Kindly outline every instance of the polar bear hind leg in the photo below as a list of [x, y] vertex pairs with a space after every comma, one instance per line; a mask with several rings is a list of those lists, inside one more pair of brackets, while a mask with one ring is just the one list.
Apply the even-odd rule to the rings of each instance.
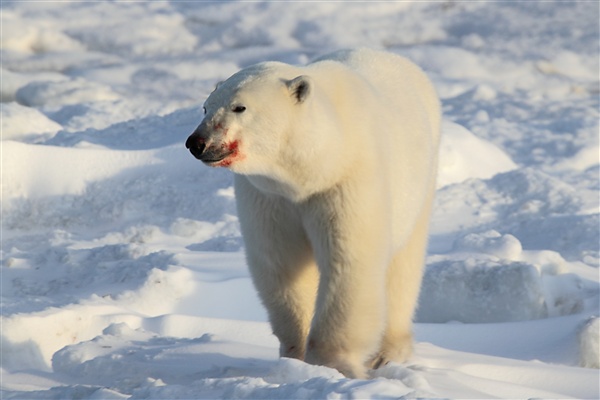
[[401, 363], [405, 361], [411, 356], [413, 349], [412, 320], [419, 296], [420, 286], [423, 274], [428, 235], [428, 228], [434, 192], [432, 191], [428, 200], [425, 204], [410, 238], [404, 247], [395, 254], [387, 272], [387, 321], [379, 352], [367, 364], [368, 368], [376, 369], [392, 361]]

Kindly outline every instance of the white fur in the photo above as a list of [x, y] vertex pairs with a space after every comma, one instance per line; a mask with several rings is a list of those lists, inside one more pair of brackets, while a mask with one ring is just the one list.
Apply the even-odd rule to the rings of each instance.
[[[238, 149], [231, 157], [214, 165], [228, 166], [234, 172], [237, 203], [250, 271], [260, 296], [268, 311], [273, 330], [281, 342], [280, 355], [334, 367], [351, 377], [365, 377], [367, 369], [391, 361], [403, 361], [412, 353], [411, 321], [418, 296], [427, 239], [427, 230], [436, 176], [440, 118], [439, 102], [432, 86], [420, 69], [406, 59], [387, 53], [362, 49], [332, 53], [304, 67], [268, 62], [244, 69], [217, 87], [205, 103], [207, 114], [202, 126], [209, 136], [207, 146], [227, 146]], [[244, 112], [232, 112], [236, 105], [247, 107]], [[298, 82], [305, 84], [301, 93], [296, 94]]]

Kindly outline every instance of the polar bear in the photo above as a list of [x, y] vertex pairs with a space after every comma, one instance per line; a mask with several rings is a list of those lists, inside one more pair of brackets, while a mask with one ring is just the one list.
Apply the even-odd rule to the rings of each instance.
[[273, 331], [280, 341], [280, 355], [335, 368], [349, 377], [365, 378], [369, 370], [391, 361], [403, 362], [412, 352], [411, 324], [421, 282], [436, 175], [440, 122], [440, 105], [432, 84], [417, 66], [398, 55], [367, 49], [339, 51], [320, 58], [304, 67], [275, 62], [265, 62], [243, 69], [218, 86], [204, 104], [204, 119], [185, 144], [196, 158], [213, 167], [225, 167], [233, 171], [237, 208], [251, 276], [268, 314]]

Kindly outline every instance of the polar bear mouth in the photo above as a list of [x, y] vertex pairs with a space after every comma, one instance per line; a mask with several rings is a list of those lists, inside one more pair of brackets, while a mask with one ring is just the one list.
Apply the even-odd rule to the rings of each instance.
[[232, 152], [229, 152], [217, 155], [211, 154], [205, 154], [201, 155], [199, 159], [204, 163], [207, 164], [215, 164], [220, 162], [224, 160], [232, 154], [234, 153]]
[[203, 143], [196, 146], [189, 146], [190, 151], [194, 157], [206, 164], [215, 164], [225, 159], [231, 155], [234, 151], [225, 147], [208, 147]]
[[205, 165], [212, 166], [229, 167], [236, 161], [240, 159], [239, 146], [238, 140], [227, 143], [215, 148], [210, 148], [206, 150], [198, 157]]

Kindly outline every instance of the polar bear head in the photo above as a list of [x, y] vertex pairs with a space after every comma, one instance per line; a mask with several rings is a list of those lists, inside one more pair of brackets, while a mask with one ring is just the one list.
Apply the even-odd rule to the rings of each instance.
[[289, 143], [294, 133], [292, 129], [311, 93], [311, 80], [308, 76], [300, 75], [289, 78], [293, 73], [290, 66], [277, 63], [263, 63], [244, 69], [218, 85], [204, 103], [205, 117], [186, 142], [186, 146], [194, 156], [209, 166], [218, 167], [226, 167], [238, 173], [247, 174], [269, 173], [265, 169], [277, 162], [281, 156], [281, 147]]
[[[341, 148], [348, 145], [348, 141], [342, 139], [341, 116], [347, 114], [338, 109], [339, 99], [332, 99], [330, 86], [333, 79], [330, 75], [324, 79], [316, 68], [298, 67], [276, 62], [267, 62], [243, 69], [216, 87], [204, 103], [205, 116], [201, 123], [187, 140], [186, 146], [196, 158], [213, 167], [226, 167], [235, 173], [247, 176], [253, 184], [262, 190], [282, 194], [295, 199], [304, 198], [331, 185], [343, 164], [350, 158]], [[344, 91], [336, 82], [334, 92], [338, 95]]]

